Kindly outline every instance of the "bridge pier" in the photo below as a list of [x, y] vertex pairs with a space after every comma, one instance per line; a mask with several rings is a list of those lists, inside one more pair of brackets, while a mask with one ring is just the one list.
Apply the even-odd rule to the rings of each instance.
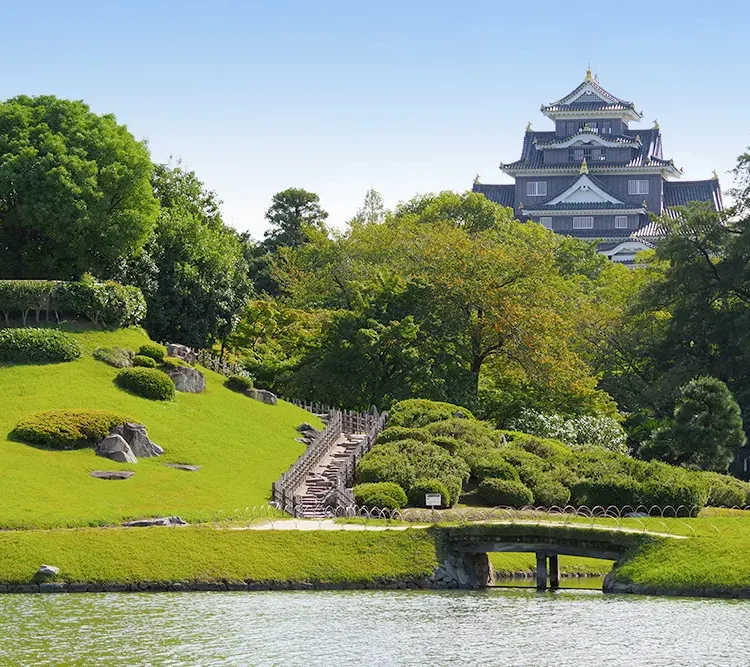
[[547, 553], [543, 552], [536, 552], [536, 587], [538, 591], [545, 591], [547, 587], [548, 572], [547, 569]]
[[546, 590], [548, 586], [548, 578], [549, 580], [549, 588], [554, 590], [559, 588], [560, 579], [559, 558], [558, 553], [552, 553], [536, 551], [536, 586], [537, 590], [542, 591]]
[[560, 579], [559, 558], [558, 554], [554, 553], [549, 555], [549, 570], [550, 588], [554, 590], [559, 588]]

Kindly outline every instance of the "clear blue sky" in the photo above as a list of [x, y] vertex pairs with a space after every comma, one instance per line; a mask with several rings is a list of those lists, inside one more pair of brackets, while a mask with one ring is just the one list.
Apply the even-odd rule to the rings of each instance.
[[158, 0], [39, 2], [3, 2], [3, 62], [0, 97], [47, 93], [87, 101], [96, 113], [112, 112], [140, 139], [147, 139], [156, 162], [179, 156], [224, 202], [225, 220], [260, 237], [266, 225], [262, 217], [274, 193], [292, 185], [318, 192], [333, 224], [341, 224], [355, 212], [369, 187], [379, 189], [389, 207], [420, 192], [469, 189], [476, 172], [484, 182], [507, 182], [497, 164], [518, 159], [526, 121], [543, 130], [552, 124], [539, 113], [539, 106], [565, 95], [582, 81], [589, 61], [604, 88], [643, 109], [645, 128], [657, 117], [664, 135], [665, 154], [685, 169], [684, 179], [709, 177], [715, 167], [726, 190], [735, 158], [750, 141], [750, 57], [748, 48], [750, 8], [744, 1], [612, 3], [403, 0], [286, 2]]

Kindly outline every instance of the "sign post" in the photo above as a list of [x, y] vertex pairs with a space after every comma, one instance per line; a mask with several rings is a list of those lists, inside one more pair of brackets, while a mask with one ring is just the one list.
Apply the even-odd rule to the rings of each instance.
[[432, 518], [434, 522], [434, 514], [435, 508], [440, 506], [442, 503], [442, 498], [441, 494], [437, 493], [426, 493], [425, 496], [425, 505], [432, 509]]

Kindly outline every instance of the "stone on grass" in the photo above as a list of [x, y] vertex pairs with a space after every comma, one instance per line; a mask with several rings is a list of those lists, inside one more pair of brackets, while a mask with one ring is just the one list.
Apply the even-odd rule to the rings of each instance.
[[57, 575], [60, 571], [59, 567], [43, 564], [38, 570], [36, 574], [39, 577], [52, 577]]
[[258, 401], [271, 405], [277, 405], [277, 397], [271, 392], [267, 390], [259, 389], [248, 389], [246, 392], [248, 396]]
[[193, 364], [196, 360], [196, 356], [192, 349], [184, 345], [178, 344], [169, 344], [167, 347], [167, 355], [173, 357], [177, 357], [190, 364]]
[[125, 522], [122, 525], [126, 527], [138, 527], [161, 526], [178, 526], [187, 525], [187, 522], [182, 519], [178, 516], [171, 516], [169, 517], [161, 517], [141, 519]]
[[317, 429], [307, 422], [303, 422], [298, 426], [296, 430], [301, 433], [310, 432], [318, 433]]
[[120, 435], [115, 434], [109, 436], [100, 442], [96, 447], [95, 451], [96, 455], [119, 462], [126, 463], [137, 463], [137, 459], [127, 441]]
[[201, 469], [201, 466], [197, 465], [182, 464], [174, 463], [165, 463], [164, 466], [185, 471], [197, 471]]
[[109, 480], [123, 480], [128, 479], [134, 475], [135, 471], [117, 471], [95, 470], [88, 473], [89, 475], [95, 478]]
[[205, 378], [201, 372], [194, 368], [190, 367], [179, 367], [181, 368], [169, 369], [167, 373], [174, 383], [177, 390], [181, 392], [192, 393], [200, 393], [204, 391], [205, 387]]
[[145, 425], [134, 423], [126, 423], [111, 428], [110, 435], [119, 435], [127, 442], [136, 457], [145, 458], [158, 456], [164, 453], [164, 450], [149, 439]]

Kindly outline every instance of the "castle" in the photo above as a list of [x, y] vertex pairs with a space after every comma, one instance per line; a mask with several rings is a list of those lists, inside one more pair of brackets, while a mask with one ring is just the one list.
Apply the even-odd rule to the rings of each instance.
[[554, 131], [534, 131], [527, 125], [520, 159], [510, 163], [501, 163], [500, 170], [514, 178], [515, 184], [482, 184], [476, 178], [473, 190], [502, 205], [512, 207], [519, 220], [533, 220], [558, 233], [575, 237], [599, 240], [598, 250], [614, 261], [631, 264], [636, 253], [654, 246], [663, 232], [648, 214], [670, 214], [672, 207], [683, 206], [692, 201], [710, 201], [717, 210], [722, 210], [721, 190], [716, 173], [711, 179], [698, 181], [679, 181], [683, 171], [663, 156], [661, 132], [657, 121], [651, 129], [630, 128], [629, 124], [641, 121], [642, 115], [632, 103], [616, 97], [603, 89], [589, 68], [583, 82], [570, 93], [558, 101], [541, 107], [541, 112], [555, 123]]

